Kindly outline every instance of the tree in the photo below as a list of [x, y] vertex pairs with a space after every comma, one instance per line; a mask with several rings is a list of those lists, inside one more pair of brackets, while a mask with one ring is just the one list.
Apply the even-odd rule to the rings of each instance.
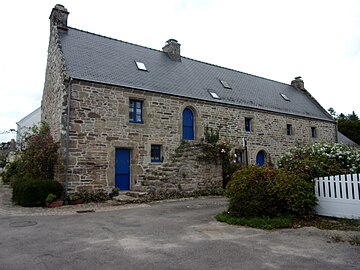
[[344, 115], [346, 114], [340, 113], [338, 116], [333, 108], [329, 108], [329, 112], [334, 118], [334, 119], [338, 121], [338, 130], [347, 137], [349, 138], [358, 144], [360, 144], [360, 120], [356, 113], [353, 110], [352, 114]]
[[57, 153], [58, 149], [58, 145], [53, 139], [50, 133], [49, 126], [43, 121], [40, 126], [41, 127], [34, 126], [31, 134], [28, 134], [25, 138], [25, 142], [26, 148], [22, 152], [21, 158], [23, 162], [24, 169], [28, 174], [34, 178], [45, 179], [53, 179], [54, 175], [54, 169], [57, 162], [58, 155]]
[[328, 110], [328, 111], [333, 118], [336, 119], [338, 118], [338, 114], [337, 116], [335, 109], [334, 111], [334, 108], [330, 107]]

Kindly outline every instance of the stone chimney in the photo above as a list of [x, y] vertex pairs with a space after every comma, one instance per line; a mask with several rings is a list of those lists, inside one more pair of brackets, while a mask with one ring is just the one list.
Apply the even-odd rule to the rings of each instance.
[[67, 10], [63, 5], [57, 4], [56, 4], [54, 8], [52, 10], [51, 14], [49, 18], [52, 26], [54, 23], [58, 28], [66, 31], [68, 30], [67, 21], [68, 16], [69, 12]]
[[295, 77], [295, 78], [292, 82], [291, 80], [291, 85], [300, 90], [305, 91], [306, 91], [305, 87], [304, 86], [304, 82], [301, 77], [302, 76], [297, 76], [299, 77]]
[[173, 39], [169, 39], [166, 43], [166, 45], [162, 48], [163, 52], [165, 52], [168, 54], [169, 58], [173, 60], [174, 61], [181, 62], [180, 47], [180, 45], [177, 40]]

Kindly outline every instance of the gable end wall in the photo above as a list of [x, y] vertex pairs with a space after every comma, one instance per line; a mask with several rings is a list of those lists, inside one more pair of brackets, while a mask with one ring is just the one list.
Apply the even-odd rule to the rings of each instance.
[[[68, 84], [66, 83], [68, 80], [68, 74], [66, 68], [62, 51], [57, 26], [52, 24], [51, 29], [48, 51], [48, 55], [46, 71], [45, 81], [41, 105], [41, 120], [49, 124], [51, 133], [55, 141], [61, 142], [60, 153], [60, 160], [59, 164], [64, 164], [64, 141], [66, 126], [67, 95]], [[57, 179], [60, 179], [59, 175], [64, 173], [59, 165], [55, 174]]]

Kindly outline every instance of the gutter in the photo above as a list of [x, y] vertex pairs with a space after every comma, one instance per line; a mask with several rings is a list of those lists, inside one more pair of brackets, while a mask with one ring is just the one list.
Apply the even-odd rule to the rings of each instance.
[[[316, 106], [323, 112], [330, 117], [328, 118], [324, 118], [313, 116], [299, 114], [268, 108], [261, 108], [254, 106], [248, 105], [244, 105], [236, 104], [232, 102], [227, 102], [223, 100], [222, 101], [216, 100], [212, 100], [201, 98], [190, 97], [172, 93], [167, 93], [161, 92], [147, 88], [138, 88], [133, 86], [122, 84], [124, 85], [114, 84], [99, 80], [100, 81], [93, 81], [85, 79], [78, 77], [73, 79], [80, 80], [84, 82], [101, 85], [101, 84], [118, 87], [122, 88], [126, 88], [132, 90], [137, 90], [142, 92], [146, 92], [169, 96], [180, 98], [200, 101], [208, 103], [214, 103], [224, 105], [231, 106], [235, 108], [240, 108], [249, 110], [253, 110], [261, 112], [272, 113], [279, 115], [285, 115], [299, 118], [304, 119], [310, 119], [318, 121], [328, 122], [332, 123], [336, 122], [329, 114], [315, 99]], [[314, 100], [314, 98], [311, 99]]]
[[67, 110], [66, 125], [66, 129], [65, 148], [65, 170], [64, 185], [65, 195], [67, 195], [68, 189], [68, 177], [69, 157], [69, 150], [70, 136], [69, 138], [70, 124], [71, 99], [72, 87], [72, 82], [73, 80], [70, 76], [69, 81], [68, 89], [67, 104]]

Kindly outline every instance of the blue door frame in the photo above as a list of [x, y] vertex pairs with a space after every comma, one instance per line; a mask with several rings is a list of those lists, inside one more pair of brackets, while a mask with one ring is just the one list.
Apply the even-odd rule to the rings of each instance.
[[116, 149], [115, 160], [115, 187], [119, 188], [121, 190], [130, 190], [130, 166], [131, 150], [126, 148], [118, 148]]
[[183, 112], [183, 123], [182, 127], [183, 131], [183, 140], [194, 140], [194, 114], [192, 110], [188, 108], [185, 108]]
[[262, 167], [263, 166], [265, 165], [266, 159], [266, 155], [264, 151], [262, 150], [258, 152], [256, 158], [256, 163], [257, 165]]

